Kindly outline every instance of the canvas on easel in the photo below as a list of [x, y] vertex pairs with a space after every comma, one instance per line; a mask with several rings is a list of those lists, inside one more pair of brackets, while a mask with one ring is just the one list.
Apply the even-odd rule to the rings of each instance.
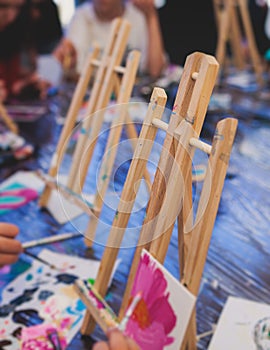
[[[96, 227], [95, 223], [103, 206], [103, 197], [106, 192], [116, 153], [117, 146], [125, 120], [129, 120], [127, 107], [132, 91], [140, 59], [140, 53], [135, 49], [128, 54], [125, 67], [121, 65], [126, 48], [130, 25], [128, 21], [118, 18], [113, 23], [107, 45], [99, 61], [99, 48], [95, 47], [86, 61], [84, 70], [79, 79], [57, 147], [52, 159], [52, 163], [47, 178], [43, 176], [46, 185], [39, 202], [41, 207], [46, 207], [59, 218], [57, 207], [64, 207], [62, 219], [67, 221], [76, 215], [76, 210], [87, 212], [90, 218], [91, 229], [91, 237], [94, 237]], [[103, 157], [101, 167], [97, 189], [88, 203], [82, 196], [90, 165], [103, 123], [106, 109], [111, 101], [112, 94], [116, 95], [116, 112], [110, 128], [107, 143], [109, 147], [115, 146], [109, 157]], [[70, 137], [74, 131], [77, 116], [83, 100], [90, 78], [94, 75], [92, 88], [83, 120], [77, 128], [79, 135], [75, 147], [67, 177], [64, 183], [56, 184], [56, 179], [60, 169]], [[134, 123], [128, 123], [126, 127], [130, 140], [138, 137]], [[61, 192], [61, 205], [56, 205], [52, 198], [56, 188]], [[104, 168], [108, 179], [104, 181]], [[71, 205], [71, 197], [76, 198]], [[78, 203], [80, 208], [74, 209]], [[91, 217], [95, 224], [91, 224]], [[87, 242], [91, 244], [89, 238]]]
[[[213, 3], [217, 25], [218, 35], [216, 51], [216, 57], [224, 74], [225, 73], [228, 57], [228, 44], [231, 50], [232, 64], [240, 70], [247, 68], [248, 63], [255, 74], [257, 83], [260, 87], [264, 84], [263, 77], [264, 68], [262, 58], [259, 53], [256, 42], [253, 30], [248, 8], [247, 0], [213, 0]], [[245, 45], [247, 46], [248, 58], [244, 52], [243, 47], [243, 40], [245, 40]]]

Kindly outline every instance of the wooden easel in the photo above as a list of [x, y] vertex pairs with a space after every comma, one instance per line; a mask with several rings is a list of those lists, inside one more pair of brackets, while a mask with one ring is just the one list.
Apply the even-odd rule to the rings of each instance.
[[5, 107], [1, 102], [0, 104], [0, 115], [3, 120], [5, 124], [8, 128], [9, 130], [16, 134], [18, 134], [18, 127], [17, 125], [12, 119], [8, 113]]
[[247, 4], [247, 0], [213, 0], [218, 32], [218, 38], [216, 52], [216, 57], [222, 69], [224, 69], [225, 65], [227, 44], [230, 44], [234, 65], [239, 69], [244, 69], [246, 66], [246, 58], [242, 50], [241, 51], [243, 37], [246, 39], [248, 49], [251, 61], [251, 66], [255, 73], [257, 82], [261, 87], [263, 84], [263, 63], [259, 53], [257, 47], [251, 22]]
[[[142, 248], [149, 249], [157, 225], [160, 210], [167, 211], [165, 215], [170, 215], [171, 222], [166, 233], [167, 240], [172, 231], [177, 214], [173, 219], [168, 212], [176, 197], [170, 198], [171, 202], [169, 206], [164, 207], [163, 202], [169, 200], [166, 188], [170, 181], [175, 181], [177, 173], [173, 173], [175, 163], [174, 159], [181, 144], [175, 136], [175, 129], [189, 140], [189, 136], [198, 135], [201, 130], [218, 71], [218, 62], [211, 56], [200, 53], [194, 53], [187, 58], [169, 124], [164, 123], [161, 119], [166, 100], [166, 96], [163, 90], [155, 88], [149, 106], [148, 112], [142, 127], [137, 147], [132, 160], [121, 197], [111, 229], [109, 237], [101, 262], [100, 269], [94, 287], [103, 297], [106, 293], [108, 284], [124, 233], [137, 195], [131, 190], [141, 179], [146, 167], [147, 160], [151, 151], [157, 128], [167, 131], [164, 143], [147, 207], [146, 214], [133, 260], [126, 291], [119, 317], [121, 318], [128, 302], [131, 288]], [[190, 195], [192, 190], [191, 155], [183, 160], [186, 183], [185, 190]], [[88, 334], [92, 332], [95, 324], [90, 314], [86, 313], [81, 330], [82, 334]], [[191, 205], [190, 197], [185, 195], [184, 208]], [[170, 196], [174, 195], [170, 191]], [[185, 134], [186, 129], [189, 133]]]
[[[93, 73], [95, 68], [97, 68], [92, 91], [89, 99], [85, 116], [81, 128], [81, 132], [76, 145], [66, 187], [66, 197], [73, 193], [77, 196], [83, 188], [86, 178], [89, 165], [91, 161], [96, 143], [103, 123], [105, 110], [110, 101], [113, 92], [117, 97], [116, 106], [120, 106], [118, 116], [114, 119], [110, 130], [106, 150], [110, 147], [113, 149], [109, 157], [107, 152], [103, 160], [99, 177], [98, 185], [98, 189], [91, 204], [91, 208], [77, 198], [76, 201], [83, 206], [86, 212], [90, 213], [92, 219], [90, 221], [86, 243], [91, 246], [91, 239], [93, 239], [98, 219], [103, 203], [102, 199], [107, 189], [110, 176], [116, 154], [116, 146], [118, 143], [124, 123], [129, 120], [127, 108], [127, 103], [131, 95], [139, 63], [140, 55], [138, 51], [134, 50], [129, 53], [127, 60], [126, 67], [120, 66], [125, 50], [130, 29], [130, 24], [125, 20], [118, 18], [113, 23], [109, 40], [100, 62], [97, 58], [99, 53], [98, 47], [94, 47], [86, 62], [84, 70], [79, 79], [60, 138], [56, 151], [53, 157], [48, 180], [39, 202], [40, 206], [46, 206], [52, 189], [57, 188], [56, 184], [52, 181], [56, 176], [66, 149], [68, 139], [76, 123], [76, 118], [88, 85], [90, 78]], [[128, 136], [133, 139], [138, 137], [134, 124], [126, 124]], [[149, 180], [149, 174], [145, 171], [145, 177]], [[65, 192], [62, 187], [61, 192]]]

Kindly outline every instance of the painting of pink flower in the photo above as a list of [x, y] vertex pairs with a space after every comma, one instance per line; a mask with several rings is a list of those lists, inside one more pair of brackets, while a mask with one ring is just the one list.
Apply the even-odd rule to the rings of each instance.
[[169, 300], [170, 292], [168, 289], [168, 283], [163, 271], [158, 267], [156, 263], [145, 250], [141, 257], [131, 294], [131, 302], [136, 295], [140, 292], [142, 296], [135, 309], [126, 326], [125, 333], [134, 339], [142, 350], [161, 350], [166, 346], [173, 343], [176, 339], [170, 334], [175, 327], [177, 322], [177, 316]]

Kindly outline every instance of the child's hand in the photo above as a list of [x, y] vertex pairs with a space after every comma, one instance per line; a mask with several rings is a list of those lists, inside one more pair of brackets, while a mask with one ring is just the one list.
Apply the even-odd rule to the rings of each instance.
[[11, 94], [19, 98], [24, 99], [44, 99], [47, 97], [47, 93], [48, 89], [51, 85], [52, 84], [40, 78], [36, 73], [32, 73], [32, 74], [22, 79], [17, 80], [12, 86], [11, 90]]
[[76, 50], [71, 41], [65, 38], [64, 38], [56, 48], [53, 53], [54, 57], [62, 64], [64, 70], [67, 70], [75, 68], [77, 60], [77, 55]]
[[17, 240], [15, 238], [17, 235], [19, 231], [18, 227], [15, 225], [7, 223], [0, 223], [0, 266], [2, 266], [15, 263], [18, 259], [19, 255], [23, 250], [21, 243]]
[[93, 348], [93, 350], [138, 350], [140, 349], [138, 345], [130, 338], [126, 336], [121, 332], [118, 330], [113, 330], [109, 332], [108, 337], [108, 342], [101, 341], [95, 344]]

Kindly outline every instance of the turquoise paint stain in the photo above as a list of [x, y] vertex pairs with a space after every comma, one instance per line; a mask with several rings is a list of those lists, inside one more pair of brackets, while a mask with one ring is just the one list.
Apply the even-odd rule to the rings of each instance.
[[105, 181], [108, 177], [107, 173], [106, 175], [105, 173], [102, 177], [102, 181]]
[[113, 297], [112, 293], [109, 292], [105, 297], [105, 300], [108, 302], [113, 301]]
[[32, 274], [28, 274], [26, 277], [26, 281], [31, 281], [33, 279], [33, 275]]
[[152, 107], [152, 111], [154, 111], [157, 107], [157, 101], [154, 101], [154, 103]]
[[80, 298], [77, 302], [76, 306], [76, 310], [79, 311], [84, 311], [86, 308], [84, 304], [81, 300]]
[[88, 131], [83, 127], [82, 126], [80, 133], [83, 135], [88, 135], [89, 136], [91, 131], [91, 127]]

